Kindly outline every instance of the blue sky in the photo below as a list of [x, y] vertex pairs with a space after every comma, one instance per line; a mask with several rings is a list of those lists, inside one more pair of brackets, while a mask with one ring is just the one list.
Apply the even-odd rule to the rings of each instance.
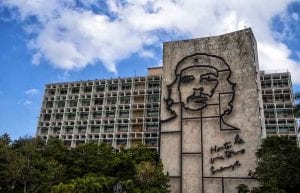
[[217, 35], [249, 27], [253, 30], [257, 40], [260, 65], [261, 69], [266, 70], [287, 69], [291, 71], [295, 90], [300, 92], [300, 2], [288, 0], [265, 1], [257, 0], [242, 1], [232, 0], [221, 1], [217, 0], [184, 0], [180, 1], [162, 0], [133, 0], [129, 2], [125, 0], [109, 0], [105, 1], [93, 0], [1, 0], [0, 6], [0, 134], [7, 132], [15, 139], [22, 136], [35, 134], [36, 127], [44, 90], [44, 84], [49, 83], [67, 81], [146, 75], [147, 67], [160, 65], [162, 61], [162, 42], [167, 41]]

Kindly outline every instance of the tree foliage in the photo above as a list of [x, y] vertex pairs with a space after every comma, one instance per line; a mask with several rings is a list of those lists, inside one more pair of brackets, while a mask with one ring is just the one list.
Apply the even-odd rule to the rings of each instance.
[[73, 179], [71, 180], [67, 183], [59, 183], [58, 185], [52, 186], [51, 191], [51, 193], [108, 193], [113, 191], [113, 187], [114, 179], [112, 178], [108, 178], [103, 176], [99, 177], [95, 176], [85, 176], [87, 177]]
[[[253, 189], [250, 193], [297, 193], [300, 189], [300, 150], [297, 146], [296, 142], [286, 137], [282, 137], [274, 136], [265, 139], [261, 147], [257, 152], [258, 163], [255, 174], [259, 182], [260, 186]], [[246, 187], [239, 187], [240, 189]]]
[[0, 136], [0, 193], [14, 192], [15, 193], [76, 193], [108, 193], [113, 192], [117, 188], [121, 188], [123, 192], [142, 193], [168, 193], [168, 178], [163, 172], [162, 164], [159, 161], [157, 152], [144, 146], [136, 147], [119, 151], [114, 150], [112, 147], [105, 144], [99, 144], [89, 143], [70, 149], [65, 147], [61, 141], [55, 138], [48, 139], [47, 144], [39, 138], [21, 138], [12, 143], [7, 134]]
[[[30, 192], [36, 193], [35, 192], [47, 191], [51, 185], [55, 184], [62, 180], [64, 173], [64, 166], [49, 153], [46, 148], [46, 144], [39, 138], [22, 138], [11, 143], [6, 143], [5, 145], [1, 145], [0, 150], [0, 157], [2, 157], [0, 165], [5, 165], [5, 169], [1, 167], [1, 173], [0, 192], [23, 192], [25, 193]], [[1, 139], [4, 137], [2, 135]]]
[[238, 193], [249, 193], [250, 191], [249, 187], [248, 186], [244, 184], [241, 184], [236, 187], [236, 188], [238, 191]]

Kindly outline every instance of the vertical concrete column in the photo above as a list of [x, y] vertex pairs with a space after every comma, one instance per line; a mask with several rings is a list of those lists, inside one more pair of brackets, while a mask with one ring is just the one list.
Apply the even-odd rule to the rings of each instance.
[[203, 167], [202, 158], [202, 150], [201, 143], [202, 145], [201, 128], [201, 124], [202, 126], [201, 120], [196, 120], [182, 119], [182, 153], [181, 157], [182, 161], [182, 192], [191, 193], [197, 193], [202, 192], [202, 179], [203, 175], [202, 173]]

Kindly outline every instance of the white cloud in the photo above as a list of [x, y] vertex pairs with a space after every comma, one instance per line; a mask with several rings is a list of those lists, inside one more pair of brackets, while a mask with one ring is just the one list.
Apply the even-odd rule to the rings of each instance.
[[[155, 57], [147, 47], [161, 45], [166, 36], [168, 40], [178, 37], [185, 37], [190, 38], [217, 35], [248, 27], [252, 27], [258, 43], [261, 69], [289, 69], [293, 74], [293, 79], [296, 83], [300, 83], [300, 76], [295, 75], [300, 70], [300, 63], [290, 59], [291, 50], [277, 37], [286, 38], [289, 29], [285, 29], [283, 34], [275, 34], [271, 29], [272, 18], [277, 15], [286, 16], [286, 6], [293, 0], [262, 1], [258, 0], [245, 1], [231, 0], [222, 1], [218, 0], [135, 0], [128, 1], [122, 0], [106, 0], [107, 8], [101, 7], [105, 3], [95, 0], [81, 1], [84, 6], [80, 8], [75, 6], [75, 0], [55, 0], [51, 1], [45, 0], [5, 0], [4, 5], [17, 8], [20, 14], [22, 20], [34, 15], [40, 23], [40, 29], [36, 31], [36, 25], [33, 29], [27, 28], [28, 32], [32, 31], [37, 35], [29, 42], [29, 47], [34, 50], [33, 63], [38, 64], [42, 58], [51, 62], [55, 67], [67, 70], [80, 69], [100, 61], [110, 71], [117, 72], [116, 64], [121, 60], [129, 57], [133, 54], [137, 54], [142, 57]], [[91, 5], [99, 7], [102, 11], [95, 13], [89, 8]], [[298, 20], [298, 15], [294, 13], [290, 17]], [[161, 32], [168, 35], [163, 36]]]
[[25, 94], [30, 95], [36, 95], [40, 92], [39, 91], [38, 89], [30, 89], [26, 91], [25, 90]]
[[32, 101], [28, 100], [24, 101], [23, 105], [26, 106], [28, 106], [32, 104]]
[[260, 63], [264, 65], [263, 69], [272, 71], [273, 70], [287, 70], [287, 69], [291, 72], [292, 76], [293, 82], [298, 83], [300, 83], [300, 79], [299, 75], [300, 73], [299, 62], [294, 61], [290, 59], [289, 60], [290, 53], [291, 55], [289, 48], [288, 50], [287, 46], [281, 43], [278, 43], [274, 45], [260, 43], [259, 42], [258, 47], [260, 49], [259, 56]]
[[155, 57], [154, 53], [149, 50], [144, 50], [140, 52], [139, 55], [144, 58], [155, 58]]

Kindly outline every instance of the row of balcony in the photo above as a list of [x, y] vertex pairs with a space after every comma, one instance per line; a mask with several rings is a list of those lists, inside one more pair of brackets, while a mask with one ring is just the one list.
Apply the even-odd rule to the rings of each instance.
[[74, 94], [95, 93], [117, 91], [139, 90], [152, 89], [159, 89], [160, 87], [160, 81], [151, 81], [146, 84], [143, 82], [132, 83], [112, 84], [99, 85], [93, 86], [82, 86], [66, 88], [47, 88], [45, 92], [47, 96], [62, 95]]
[[71, 100], [65, 101], [66, 100], [56, 101], [44, 101], [44, 103], [43, 107], [46, 108], [51, 108], [80, 107], [98, 106], [101, 105], [111, 105], [126, 104], [130, 104], [151, 103], [155, 103], [160, 102], [160, 98], [159, 94], [156, 94], [152, 95], [148, 95], [147, 97], [141, 96], [135, 96], [129, 97], [131, 96], [117, 97], [98, 98], [92, 99], [94, 100], [88, 99]]
[[158, 117], [160, 113], [159, 109], [155, 109], [139, 110], [135, 109], [133, 110], [123, 110], [97, 111], [93, 112], [89, 113], [89, 112], [68, 113], [61, 113], [43, 114], [40, 120], [41, 121], [49, 121], [47, 122], [54, 121], [67, 121], [88, 120], [98, 119], [109, 118], [133, 118], [154, 117]]
[[50, 127], [52, 128], [45, 127], [41, 127], [39, 128], [39, 132], [41, 135], [45, 135], [50, 134], [50, 135], [55, 134], [75, 134], [96, 133], [117, 133], [138, 132], [155, 132], [159, 131], [158, 124], [152, 124], [141, 125], [139, 124], [134, 124], [130, 126], [128, 125], [113, 125], [95, 126], [91, 126], [88, 130], [87, 127], [81, 126], [76, 127], [76, 128], [68, 126], [62, 128], [60, 127]]
[[[159, 141], [158, 137], [154, 137], [128, 138], [113, 138], [115, 137], [109, 138], [102, 138], [96, 135], [86, 135], [88, 136], [82, 135], [72, 135], [74, 136], [66, 135], [57, 135], [53, 137], [55, 137], [60, 139], [64, 141], [65, 145], [74, 146], [78, 145], [83, 144], [86, 142], [95, 142], [99, 143], [103, 142], [108, 144], [111, 145], [116, 148], [120, 148], [120, 146], [126, 146], [128, 147], [137, 145], [141, 144], [145, 144], [151, 147], [157, 147]], [[42, 136], [43, 140], [47, 140], [47, 136]]]

